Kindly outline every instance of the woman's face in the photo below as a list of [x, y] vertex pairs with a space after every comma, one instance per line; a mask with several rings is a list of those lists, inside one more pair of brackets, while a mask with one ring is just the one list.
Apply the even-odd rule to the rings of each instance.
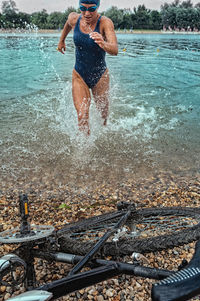
[[[81, 10], [82, 15], [86, 23], [89, 24], [93, 23], [93, 21], [96, 21], [97, 15], [98, 13], [97, 12], [98, 6], [97, 8], [96, 4], [89, 4], [81, 3], [80, 6], [80, 10], [82, 6], [83, 8], [84, 6], [87, 10], [85, 11]], [[92, 7], [92, 8], [96, 10], [93, 11], [90, 11], [87, 9]]]

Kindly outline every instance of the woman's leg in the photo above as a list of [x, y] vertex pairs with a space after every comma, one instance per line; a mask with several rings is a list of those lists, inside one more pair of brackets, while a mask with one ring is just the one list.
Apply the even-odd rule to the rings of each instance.
[[106, 125], [107, 121], [109, 106], [109, 73], [107, 68], [106, 70], [98, 82], [92, 90], [92, 91], [97, 108], [103, 120], [103, 124]]
[[84, 133], [88, 135], [90, 134], [89, 121], [89, 110], [91, 101], [91, 97], [90, 92], [88, 87], [80, 75], [74, 70], [73, 69], [72, 80], [72, 92], [74, 104], [75, 107], [77, 112], [79, 130], [83, 131]]

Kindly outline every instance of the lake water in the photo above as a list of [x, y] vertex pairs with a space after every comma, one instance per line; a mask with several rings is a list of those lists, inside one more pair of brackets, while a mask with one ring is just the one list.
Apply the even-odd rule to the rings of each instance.
[[169, 173], [176, 175], [186, 175], [189, 179], [199, 173], [200, 167], [200, 35], [152, 35], [122, 34], [117, 36], [119, 45], [119, 54], [116, 58], [107, 54], [107, 64], [109, 68], [111, 77], [110, 110], [109, 118], [107, 127], [102, 127], [100, 118], [92, 102], [90, 116], [91, 134], [89, 138], [79, 136], [77, 129], [77, 116], [73, 105], [71, 91], [71, 75], [74, 64], [74, 47], [71, 34], [67, 39], [67, 50], [65, 56], [58, 53], [56, 49], [60, 34], [0, 34], [0, 171], [1, 187], [8, 185], [17, 186], [32, 183], [43, 184], [49, 182], [59, 185], [65, 184], [84, 189], [104, 183], [122, 183], [133, 177], [142, 181], [154, 174]]

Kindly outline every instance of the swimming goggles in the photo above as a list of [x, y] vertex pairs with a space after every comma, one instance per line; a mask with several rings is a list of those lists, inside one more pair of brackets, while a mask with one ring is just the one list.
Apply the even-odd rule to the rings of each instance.
[[90, 12], [94, 12], [98, 7], [99, 6], [94, 6], [88, 7], [88, 8], [82, 5], [80, 5], [80, 10], [84, 12], [89, 11]]

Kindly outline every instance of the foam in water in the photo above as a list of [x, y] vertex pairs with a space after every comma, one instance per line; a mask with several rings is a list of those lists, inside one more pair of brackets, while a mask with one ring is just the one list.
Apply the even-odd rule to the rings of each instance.
[[[74, 64], [74, 49], [72, 37], [68, 38], [67, 53], [63, 56], [56, 51], [59, 36], [44, 36], [37, 33], [11, 36], [1, 38], [0, 51], [0, 64], [2, 72], [8, 76], [1, 78], [0, 90], [1, 94], [0, 113], [1, 131], [0, 135], [1, 159], [2, 170], [5, 175], [11, 171], [16, 176], [28, 171], [44, 173], [72, 174], [72, 180], [84, 170], [85, 175], [102, 173], [102, 177], [134, 170], [138, 171], [152, 165], [162, 166], [171, 159], [171, 167], [178, 166], [198, 166], [197, 158], [199, 130], [199, 74], [198, 51], [186, 54], [182, 49], [183, 40], [176, 37], [181, 53], [181, 60], [178, 49], [174, 52], [172, 45], [173, 37], [152, 36], [150, 40], [144, 36], [126, 35], [118, 37], [122, 45], [126, 45], [133, 56], [120, 55], [115, 58], [107, 56], [107, 61], [111, 76], [110, 113], [107, 126], [102, 126], [102, 122], [93, 100], [90, 109], [90, 117], [91, 135], [87, 138], [78, 131], [76, 111], [73, 104], [71, 89], [71, 74]], [[199, 50], [199, 41], [194, 43], [187, 38], [188, 48]], [[155, 57], [155, 50], [159, 46], [159, 56]]]

